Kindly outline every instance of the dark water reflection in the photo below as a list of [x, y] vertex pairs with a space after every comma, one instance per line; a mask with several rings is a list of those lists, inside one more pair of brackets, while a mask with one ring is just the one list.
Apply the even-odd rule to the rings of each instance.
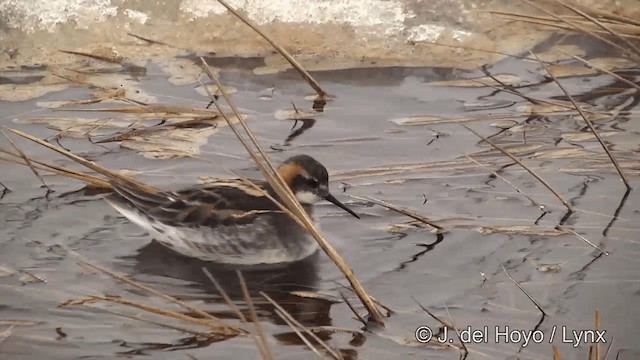
[[134, 273], [146, 274], [182, 280], [191, 283], [190, 287], [198, 287], [209, 299], [212, 294], [217, 302], [224, 301], [219, 295], [217, 290], [203, 270], [207, 269], [219, 283], [232, 300], [239, 301], [245, 301], [240, 286], [237, 271], [241, 272], [251, 296], [255, 299], [261, 298], [260, 291], [265, 292], [275, 300], [286, 299], [291, 291], [308, 291], [316, 288], [319, 279], [318, 270], [319, 252], [300, 262], [276, 266], [252, 267], [239, 267], [207, 262], [183, 256], [167, 248], [156, 241], [153, 241], [138, 251], [138, 255], [123, 260], [134, 260], [131, 269]]

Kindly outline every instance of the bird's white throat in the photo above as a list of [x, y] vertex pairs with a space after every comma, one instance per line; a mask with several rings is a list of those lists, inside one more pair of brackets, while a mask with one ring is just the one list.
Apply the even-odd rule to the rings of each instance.
[[300, 191], [295, 194], [299, 202], [303, 204], [313, 204], [322, 200], [324, 199], [309, 191]]

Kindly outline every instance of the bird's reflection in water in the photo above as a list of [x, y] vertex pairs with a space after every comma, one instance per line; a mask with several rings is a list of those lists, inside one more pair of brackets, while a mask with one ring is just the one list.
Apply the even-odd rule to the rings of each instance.
[[[336, 303], [333, 299], [292, 293], [303, 291], [309, 292], [315, 289], [319, 279], [318, 270], [321, 256], [320, 251], [303, 261], [277, 266], [241, 267], [217, 264], [183, 256], [155, 241], [138, 250], [136, 255], [129, 257], [133, 262], [133, 268], [127, 271], [134, 274], [160, 276], [166, 280], [149, 284], [155, 288], [183, 300], [202, 300], [216, 308], [212, 311], [210, 306], [200, 307], [221, 319], [238, 319], [202, 269], [206, 268], [213, 276], [247, 319], [251, 319], [236, 270], [240, 270], [245, 281], [259, 320], [285, 326], [281, 330], [271, 334], [283, 345], [306, 346], [297, 334], [277, 315], [275, 307], [259, 293], [263, 291], [305, 327], [318, 329], [315, 334], [324, 341], [329, 341], [335, 334], [332, 330], [319, 330], [317, 327], [332, 326], [330, 315], [331, 306]], [[175, 344], [127, 344], [123, 347], [134, 348], [121, 354], [144, 354], [154, 350], [175, 350], [209, 346], [211, 341], [199, 341], [194, 337], [188, 337]], [[190, 282], [187, 286], [197, 291], [185, 291], [184, 286], [171, 285], [168, 291], [166, 277]], [[336, 349], [347, 359], [358, 358], [353, 349]]]
[[[312, 331], [320, 339], [326, 343], [331, 344], [335, 336], [345, 336], [349, 344], [346, 348], [333, 348], [345, 359], [357, 359], [357, 348], [364, 344], [365, 336], [359, 331], [335, 331], [330, 314], [331, 306], [339, 301], [333, 298], [313, 295], [319, 281], [319, 263], [322, 257], [321, 251], [302, 261], [278, 266], [241, 267], [217, 264], [183, 256], [155, 241], [138, 250], [136, 255], [128, 257], [131, 268], [127, 269], [128, 273], [158, 277], [158, 279], [142, 281], [158, 290], [183, 300], [200, 300], [207, 303], [200, 308], [219, 318], [237, 320], [238, 316], [228, 305], [203, 270], [204, 267], [209, 271], [246, 318], [251, 319], [236, 270], [240, 270], [248, 288], [250, 297], [260, 321], [280, 325], [269, 335], [285, 346], [307, 347], [303, 341], [276, 312], [276, 307], [264, 298], [261, 293], [265, 293], [301, 324]], [[134, 355], [149, 354], [154, 351], [168, 351], [211, 346], [216, 340], [201, 339], [196, 336], [183, 338], [174, 343], [135, 343], [123, 342], [121, 346], [128, 349], [118, 354], [123, 355]], [[187, 281], [188, 285], [171, 283], [167, 278]]]
[[[316, 287], [319, 278], [318, 273], [319, 252], [299, 262], [274, 266], [232, 266], [207, 262], [181, 255], [153, 240], [132, 257], [134, 261], [133, 273], [159, 276], [187, 281], [190, 288], [198, 287], [199, 300], [220, 304], [223, 310], [215, 311], [215, 315], [222, 318], [237, 318], [203, 270], [204, 267], [210, 272], [231, 299], [249, 319], [248, 311], [237, 274], [237, 270], [241, 271], [259, 318], [263, 321], [286, 325], [275, 312], [275, 307], [259, 293], [264, 292], [279, 304], [297, 320], [306, 326], [331, 326], [329, 312], [332, 302], [325, 299], [299, 296], [291, 293], [297, 291], [313, 291]], [[169, 292], [170, 295], [185, 299], [194, 299], [193, 292], [185, 296]]]

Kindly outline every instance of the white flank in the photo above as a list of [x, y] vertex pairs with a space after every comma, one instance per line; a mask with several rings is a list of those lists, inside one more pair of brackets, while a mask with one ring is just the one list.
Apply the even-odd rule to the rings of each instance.
[[[240, 240], [252, 242], [275, 234], [269, 233], [265, 224], [259, 221], [251, 225], [237, 226], [238, 233], [234, 235], [226, 235], [211, 228], [192, 229], [188, 228], [179, 228], [161, 223], [145, 217], [135, 210], [107, 200], [108, 203], [129, 220], [145, 230], [160, 243], [186, 256], [192, 257], [207, 261], [240, 265], [273, 264], [299, 261], [315, 253], [319, 247], [316, 241], [309, 234], [304, 234], [299, 240], [303, 246], [302, 250], [294, 255], [285, 248], [261, 249], [257, 248], [253, 251], [246, 248], [246, 252], [233, 256], [210, 252], [204, 252], [188, 244], [183, 240], [187, 239], [192, 243], [213, 244], [223, 247], [231, 242]], [[241, 240], [237, 237], [246, 238]]]

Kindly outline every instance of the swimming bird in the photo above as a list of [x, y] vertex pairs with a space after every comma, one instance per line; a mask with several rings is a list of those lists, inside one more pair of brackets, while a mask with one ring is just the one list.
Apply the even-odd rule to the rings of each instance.
[[[311, 235], [277, 206], [265, 193], [279, 201], [277, 194], [266, 181], [250, 180], [262, 190], [255, 188], [242, 179], [226, 178], [213, 181], [175, 191], [153, 191], [118, 182], [110, 182], [115, 192], [105, 198], [110, 205], [132, 222], [143, 228], [160, 243], [184, 255], [212, 262], [240, 265], [268, 264], [294, 262], [305, 258], [316, 252], [318, 245]], [[323, 200], [331, 202], [359, 219], [358, 215], [334, 197], [329, 191], [327, 170], [320, 162], [307, 155], [295, 155], [285, 161], [276, 169], [303, 207], [314, 221], [313, 204]]]

